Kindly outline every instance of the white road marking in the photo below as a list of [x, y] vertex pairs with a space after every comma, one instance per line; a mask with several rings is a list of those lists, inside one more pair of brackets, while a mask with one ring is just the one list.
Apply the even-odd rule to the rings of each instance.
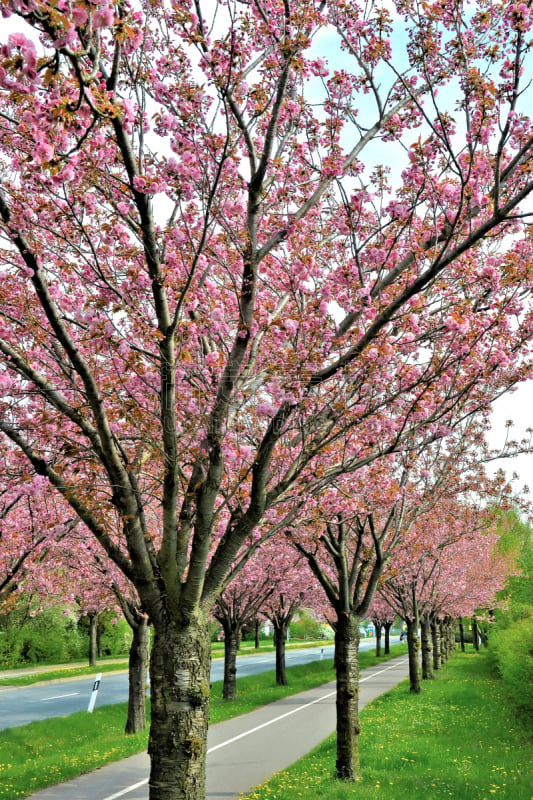
[[118, 792], [103, 799], [104, 800], [115, 800], [120, 797], [121, 797], [130, 792], [148, 783], [148, 778], [141, 781]]
[[[207, 754], [214, 752], [245, 737], [273, 724], [291, 715], [299, 712], [336, 694], [336, 689], [302, 706], [298, 707], [275, 718], [227, 740], [207, 750]], [[148, 783], [149, 778], [147, 778], [112, 795], [102, 798], [102, 800], [115, 800], [136, 789]], [[360, 679], [359, 683], [369, 680], [395, 667], [407, 663], [407, 658], [401, 662], [394, 664]]]
[[79, 694], [79, 692], [72, 692], [74, 693], [65, 694], [57, 696], [49, 697], [45, 698], [41, 698], [41, 701], [43, 701], [59, 699], [71, 696], [75, 696]]
[[360, 678], [359, 683], [365, 682], [366, 681], [393, 668], [396, 666], [402, 665], [408, 662], [408, 659], [405, 659], [400, 662], [397, 662], [397, 664], [387, 667], [364, 678]]
[[333, 691], [302, 706], [300, 706], [275, 718], [227, 740], [207, 750], [208, 754], [220, 749], [255, 732], [271, 725], [293, 714], [303, 710], [315, 704], [336, 694], [336, 690]]

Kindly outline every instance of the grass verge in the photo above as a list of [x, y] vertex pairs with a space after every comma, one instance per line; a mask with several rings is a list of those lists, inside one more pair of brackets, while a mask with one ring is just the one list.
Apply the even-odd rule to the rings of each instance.
[[[100, 659], [96, 667], [82, 666], [63, 666], [55, 668], [45, 669], [40, 668], [39, 671], [2, 678], [0, 673], [0, 687], [7, 687], [28, 686], [39, 682], [65, 679], [73, 677], [92, 676], [98, 672], [107, 673], [128, 670], [128, 658], [126, 657], [120, 662], [112, 662], [106, 663]], [[239, 656], [248, 655], [256, 655], [262, 653], [272, 653], [275, 649], [271, 642], [262, 644], [256, 649], [253, 642], [243, 642], [239, 651]], [[286, 644], [287, 649], [298, 649], [310, 647], [316, 648], [334, 644], [333, 641], [303, 641]], [[212, 659], [219, 659], [224, 657], [224, 647], [223, 642], [217, 642], [212, 645]], [[28, 668], [20, 666], [21, 670]]]
[[67, 679], [76, 677], [93, 676], [97, 673], [107, 673], [121, 671], [127, 671], [128, 667], [128, 660], [126, 659], [121, 663], [110, 663], [108, 664], [99, 662], [97, 666], [93, 667], [84, 666], [70, 667], [61, 667], [29, 674], [23, 674], [7, 678], [0, 679], [0, 686], [9, 687], [23, 687], [46, 681]]
[[422, 695], [410, 695], [404, 683], [367, 706], [362, 712], [361, 756], [362, 780], [356, 784], [347, 784], [335, 779], [335, 737], [330, 737], [311, 753], [286, 771], [278, 774], [248, 795], [247, 800], [349, 800], [411, 800], [415, 797], [431, 800], [450, 798], [457, 800], [533, 800], [533, 768], [531, 758], [532, 731], [517, 716], [506, 700], [503, 684], [491, 674], [485, 653], [475, 654], [456, 654], [434, 681], [424, 683]]
[[[123, 734], [127, 710], [126, 703], [96, 708], [92, 714], [81, 712], [62, 718], [54, 718], [0, 731], [0, 800], [11, 800], [26, 797], [42, 788], [68, 780], [106, 764], [146, 750], [148, 733], [129, 736]], [[211, 724], [240, 715], [260, 706], [330, 681], [334, 679], [333, 659], [325, 659], [286, 669], [290, 686], [276, 686], [274, 671], [238, 679], [238, 695], [235, 701], [228, 702], [221, 699], [222, 682], [215, 682], [212, 689]], [[385, 657], [377, 658], [373, 652], [365, 651], [360, 654], [361, 669], [385, 661]], [[388, 659], [406, 653], [406, 645], [393, 645]]]

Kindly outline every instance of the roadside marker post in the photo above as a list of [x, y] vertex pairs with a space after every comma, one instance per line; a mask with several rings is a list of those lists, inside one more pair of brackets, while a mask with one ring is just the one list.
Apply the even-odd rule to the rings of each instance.
[[88, 709], [88, 713], [92, 713], [94, 708], [99, 687], [102, 676], [102, 673], [98, 673], [94, 682], [92, 692], [89, 703]]

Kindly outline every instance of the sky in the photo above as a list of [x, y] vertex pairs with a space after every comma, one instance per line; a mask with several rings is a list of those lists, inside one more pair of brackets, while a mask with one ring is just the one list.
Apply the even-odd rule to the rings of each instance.
[[[529, 380], [520, 385], [514, 393], [507, 393], [494, 403], [491, 418], [492, 427], [488, 437], [490, 448], [500, 449], [505, 442], [507, 433], [506, 426], [506, 420], [512, 420], [514, 424], [511, 430], [511, 438], [519, 441], [523, 438], [529, 438], [527, 431], [528, 426], [533, 428], [533, 380]], [[516, 471], [519, 475], [519, 479], [512, 482], [513, 487], [517, 492], [525, 484], [533, 491], [533, 451], [516, 457], [496, 460], [489, 465], [489, 472], [493, 472], [499, 468], [503, 468], [509, 477]]]

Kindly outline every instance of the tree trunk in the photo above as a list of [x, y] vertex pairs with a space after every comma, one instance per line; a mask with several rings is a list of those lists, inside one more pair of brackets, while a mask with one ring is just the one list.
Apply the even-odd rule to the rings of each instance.
[[96, 646], [97, 658], [100, 659], [102, 658], [102, 626], [97, 621], [96, 630]]
[[149, 800], [197, 800], [205, 798], [205, 768], [210, 688], [210, 642], [208, 621], [202, 622], [193, 620], [179, 629], [177, 625], [164, 621], [155, 625], [150, 671], [151, 679], [151, 725], [148, 751], [151, 759]]
[[236, 696], [236, 681], [237, 669], [236, 660], [239, 643], [239, 637], [240, 627], [225, 621], [223, 622], [224, 636], [224, 672], [222, 696], [224, 700], [234, 700]]
[[98, 615], [94, 613], [88, 614], [90, 626], [89, 629], [89, 651], [88, 655], [89, 661], [89, 666], [93, 667], [96, 666], [97, 656], [97, 629]]
[[430, 680], [434, 678], [432, 656], [433, 647], [431, 637], [431, 627], [429, 615], [423, 614], [421, 618], [421, 641], [422, 663], [422, 680]]
[[476, 617], [472, 618], [472, 640], [475, 651], [479, 651], [479, 644], [478, 635], [477, 622], [475, 618]]
[[462, 653], [463, 652], [465, 652], [465, 646], [464, 629], [464, 625], [461, 617], [460, 621], [459, 622], [460, 644]]
[[408, 659], [409, 665], [410, 693], [421, 693], [421, 686], [419, 658], [420, 641], [419, 643], [417, 621], [412, 619], [406, 620], [407, 628]]
[[381, 625], [377, 624], [375, 624], [376, 642], [376, 657], [380, 657], [381, 655]]
[[445, 664], [449, 658], [452, 653], [453, 649], [450, 625], [449, 620], [444, 619], [441, 623], [441, 647], [442, 663]]
[[482, 626], [478, 625], [478, 632], [481, 645], [484, 648], [488, 647], [488, 637], [487, 633], [483, 628]]
[[441, 667], [441, 652], [440, 629], [439, 625], [437, 620], [432, 619], [431, 627], [431, 631], [433, 648], [433, 669], [438, 671]]
[[259, 649], [260, 645], [259, 635], [260, 625], [261, 624], [259, 618], [254, 621], [255, 644], [255, 649]]
[[384, 623], [384, 655], [388, 655], [390, 652], [390, 631], [393, 623], [392, 621]]
[[286, 661], [285, 657], [286, 645], [286, 640], [288, 624], [289, 623], [276, 621], [274, 624], [274, 636], [276, 659], [276, 684], [284, 686], [288, 684], [286, 674]]
[[359, 696], [359, 629], [360, 619], [352, 614], [341, 614], [337, 621], [335, 633], [335, 661], [337, 694], [336, 701], [337, 727], [337, 748], [336, 775], [338, 779], [352, 782], [360, 779], [359, 735], [360, 731], [358, 702]]
[[125, 734], [135, 734], [146, 729], [146, 717], [145, 706], [148, 660], [148, 621], [146, 617], [140, 615], [133, 629], [133, 638], [129, 653], [129, 684], [128, 715], [125, 730]]
[[447, 618], [446, 623], [447, 649], [447, 655], [449, 659], [452, 656], [456, 648], [455, 641], [455, 621], [451, 618]]

